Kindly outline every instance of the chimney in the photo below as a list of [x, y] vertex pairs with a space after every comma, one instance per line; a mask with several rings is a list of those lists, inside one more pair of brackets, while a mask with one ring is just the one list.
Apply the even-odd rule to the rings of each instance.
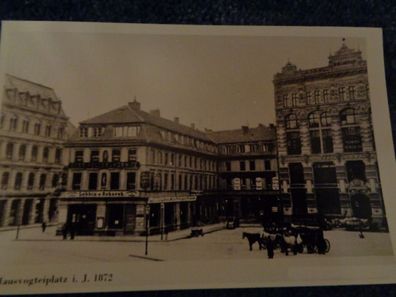
[[158, 117], [160, 117], [160, 110], [158, 109], [153, 109], [155, 110], [151, 110], [150, 113], [152, 115]]
[[247, 126], [242, 126], [243, 135], [244, 134], [248, 134], [249, 130], [249, 127]]
[[190, 125], [192, 129], [195, 129], [195, 123], [191, 123], [191, 125]]
[[174, 117], [174, 122], [179, 124], [179, 120], [180, 121], [179, 117]]
[[133, 102], [129, 102], [128, 105], [129, 107], [136, 110], [140, 110], [141, 105], [140, 102], [136, 101], [136, 100], [135, 98]]

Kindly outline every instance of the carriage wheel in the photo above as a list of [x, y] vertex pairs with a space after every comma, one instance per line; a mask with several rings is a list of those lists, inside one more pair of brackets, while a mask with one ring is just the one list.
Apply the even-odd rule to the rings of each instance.
[[330, 246], [330, 241], [328, 239], [324, 239], [326, 244], [326, 248], [325, 253], [328, 253], [330, 250], [331, 244]]

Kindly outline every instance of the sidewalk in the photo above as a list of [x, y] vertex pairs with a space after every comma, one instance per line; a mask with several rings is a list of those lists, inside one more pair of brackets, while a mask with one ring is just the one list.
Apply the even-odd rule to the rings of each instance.
[[[21, 228], [19, 232], [18, 241], [61, 241], [63, 240], [62, 236], [56, 236], [56, 225], [47, 227], [45, 232], [41, 232], [41, 226], [33, 226], [29, 228]], [[111, 236], [80, 236], [76, 235], [73, 241], [93, 241], [116, 242], [143, 242], [147, 239], [145, 236], [133, 235]], [[190, 238], [191, 234], [191, 227], [186, 229], [169, 232], [167, 235], [163, 234], [162, 239], [160, 234], [155, 235], [151, 235], [147, 238], [149, 242], [154, 242], [173, 241]], [[197, 227], [200, 229], [206, 234], [222, 230], [226, 227], [225, 223], [220, 223], [216, 224], [208, 225]], [[16, 228], [12, 229], [4, 232], [0, 232], [0, 239], [7, 238], [14, 241], [16, 237]]]

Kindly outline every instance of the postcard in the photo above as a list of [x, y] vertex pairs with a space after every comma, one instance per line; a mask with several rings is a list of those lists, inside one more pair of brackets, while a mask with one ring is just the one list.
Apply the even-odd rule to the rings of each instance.
[[2, 23], [0, 84], [2, 88], [0, 122], [0, 294], [125, 291], [209, 288], [227, 288], [390, 283], [395, 282], [396, 268], [394, 243], [396, 238], [395, 159], [385, 81], [381, 30], [377, 28], [202, 26], [7, 21]]

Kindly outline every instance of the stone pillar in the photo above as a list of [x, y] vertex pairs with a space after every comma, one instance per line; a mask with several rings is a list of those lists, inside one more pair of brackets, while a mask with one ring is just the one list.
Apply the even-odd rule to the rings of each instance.
[[307, 193], [313, 193], [313, 185], [312, 180], [307, 179], [306, 181], [306, 185]]
[[18, 201], [20, 201], [17, 209], [16, 218], [16, 225], [21, 225], [22, 223], [23, 213], [25, 201], [25, 199], [21, 199]]
[[97, 205], [96, 212], [96, 216], [95, 229], [101, 229], [105, 230], [107, 228], [106, 219], [106, 206], [104, 202], [98, 202]]
[[176, 229], [179, 230], [180, 228], [181, 221], [180, 206], [180, 202], [176, 202], [176, 204], [175, 202], [173, 206], [174, 208], [174, 224], [176, 225]]
[[332, 131], [333, 139], [333, 145], [334, 153], [342, 153], [343, 151], [343, 147], [342, 132], [341, 128], [338, 122], [334, 122], [331, 127]]
[[62, 225], [66, 223], [67, 222], [67, 218], [68, 206], [65, 201], [61, 201], [59, 204], [58, 211], [58, 222]]
[[288, 182], [285, 180], [283, 180], [282, 183], [282, 192], [284, 193], [288, 193], [288, 187], [289, 189]]
[[126, 190], [127, 188], [127, 174], [126, 170], [121, 170], [120, 173], [120, 190]]
[[48, 222], [49, 220], [49, 213], [50, 199], [52, 198], [47, 198], [43, 199], [43, 210], [42, 208], [43, 213], [42, 214], [43, 222]]
[[376, 179], [374, 178], [369, 178], [369, 180], [368, 180], [371, 193], [375, 193], [377, 192], [376, 185]]
[[28, 220], [28, 224], [30, 225], [35, 223], [35, 219], [36, 203], [37, 199], [34, 198], [30, 201], [32, 201], [31, 207], [29, 211]]
[[301, 142], [301, 152], [303, 155], [305, 154], [309, 155], [311, 153], [310, 142], [310, 137], [309, 130], [306, 123], [304, 122], [302, 123], [301, 124], [300, 132]]
[[340, 179], [339, 182], [338, 187], [339, 185], [340, 193], [346, 193], [346, 183], [344, 179]]
[[89, 174], [87, 171], [83, 171], [82, 173], [81, 182], [81, 190], [88, 190], [88, 186]]

